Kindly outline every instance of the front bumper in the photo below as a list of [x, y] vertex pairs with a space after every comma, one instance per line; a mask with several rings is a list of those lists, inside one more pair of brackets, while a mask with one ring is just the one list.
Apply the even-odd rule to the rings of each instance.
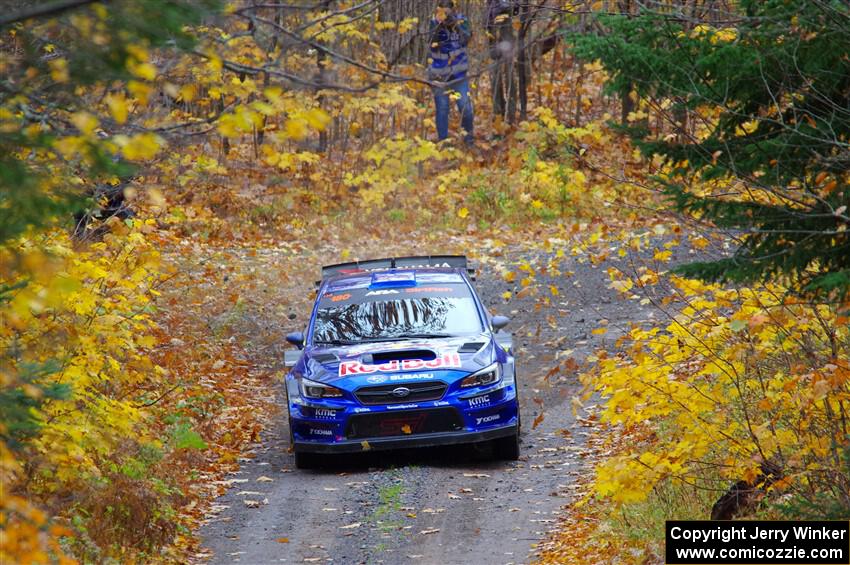
[[295, 442], [293, 449], [297, 452], [326, 453], [347, 453], [422, 447], [431, 447], [482, 442], [514, 435], [517, 431], [517, 424], [479, 431], [441, 432], [437, 433], [373, 438], [360, 440], [346, 440], [330, 443], [308, 442]]
[[449, 395], [440, 400], [405, 404], [364, 406], [349, 402], [333, 401], [309, 402], [300, 398], [289, 403], [290, 423], [292, 429], [293, 445], [295, 452], [332, 453], [344, 453], [472, 443], [482, 442], [516, 434], [519, 423], [518, 405], [514, 383], [506, 383], [499, 387]]

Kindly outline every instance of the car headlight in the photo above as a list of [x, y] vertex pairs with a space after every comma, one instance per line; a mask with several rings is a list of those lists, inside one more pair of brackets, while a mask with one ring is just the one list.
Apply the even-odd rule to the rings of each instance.
[[301, 387], [301, 392], [304, 397], [316, 399], [327, 398], [339, 398], [343, 396], [342, 391], [338, 388], [304, 378], [302, 378], [300, 383]]
[[493, 364], [463, 379], [460, 384], [460, 388], [465, 388], [477, 386], [487, 386], [498, 382], [502, 377], [501, 365], [498, 363], [493, 363]]

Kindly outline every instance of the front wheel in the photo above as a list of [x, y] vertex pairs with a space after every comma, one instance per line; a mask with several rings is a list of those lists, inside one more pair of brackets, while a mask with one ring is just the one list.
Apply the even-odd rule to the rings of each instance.
[[515, 461], [519, 459], [520, 451], [520, 431], [518, 425], [514, 434], [493, 440], [494, 452], [498, 459], [510, 461]]
[[295, 465], [297, 469], [303, 469], [301, 470], [311, 469], [316, 467], [318, 458], [316, 454], [312, 453], [299, 452], [295, 451]]

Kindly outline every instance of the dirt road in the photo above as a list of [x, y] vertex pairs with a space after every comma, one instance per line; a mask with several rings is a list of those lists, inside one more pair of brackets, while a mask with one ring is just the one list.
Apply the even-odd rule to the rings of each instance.
[[[553, 527], [558, 510], [571, 498], [576, 477], [587, 470], [582, 466], [583, 441], [588, 429], [573, 415], [572, 400], [579, 388], [575, 374], [547, 376], [557, 351], [574, 350], [571, 355], [580, 361], [587, 353], [617, 336], [617, 328], [651, 315], [635, 301], [622, 300], [609, 286], [606, 269], [615, 258], [596, 266], [569, 260], [561, 268], [573, 274], [555, 278], [537, 277], [543, 290], [554, 284], [559, 294], [550, 296], [551, 307], [536, 312], [534, 297], [515, 297], [505, 304], [501, 294], [518, 286], [506, 282], [484, 266], [476, 286], [491, 312], [509, 315], [517, 353], [523, 423], [521, 461], [508, 463], [491, 460], [488, 448], [458, 447], [345, 456], [330, 467], [311, 471], [297, 470], [289, 452], [285, 408], [237, 473], [227, 478], [232, 482], [228, 492], [217, 501], [217, 512], [201, 530], [204, 546], [213, 553], [210, 563], [268, 564], [273, 563], [527, 563], [533, 558], [534, 546]], [[518, 252], [510, 259], [524, 259], [538, 266], [549, 260], [538, 252]], [[610, 330], [603, 338], [590, 333], [607, 319]], [[255, 258], [261, 268], [274, 269], [274, 265], [261, 254]], [[304, 311], [291, 325], [296, 329], [306, 320]], [[280, 389], [273, 393], [284, 406]]]

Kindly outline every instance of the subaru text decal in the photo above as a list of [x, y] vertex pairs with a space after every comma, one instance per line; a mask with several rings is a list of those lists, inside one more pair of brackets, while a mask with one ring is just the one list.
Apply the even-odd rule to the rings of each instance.
[[[403, 375], [390, 375], [389, 378], [390, 381], [404, 381], [427, 380], [435, 379], [435, 375], [432, 373], [416, 373], [418, 374]], [[368, 377], [366, 381], [372, 382], [368, 380], [372, 377]]]

